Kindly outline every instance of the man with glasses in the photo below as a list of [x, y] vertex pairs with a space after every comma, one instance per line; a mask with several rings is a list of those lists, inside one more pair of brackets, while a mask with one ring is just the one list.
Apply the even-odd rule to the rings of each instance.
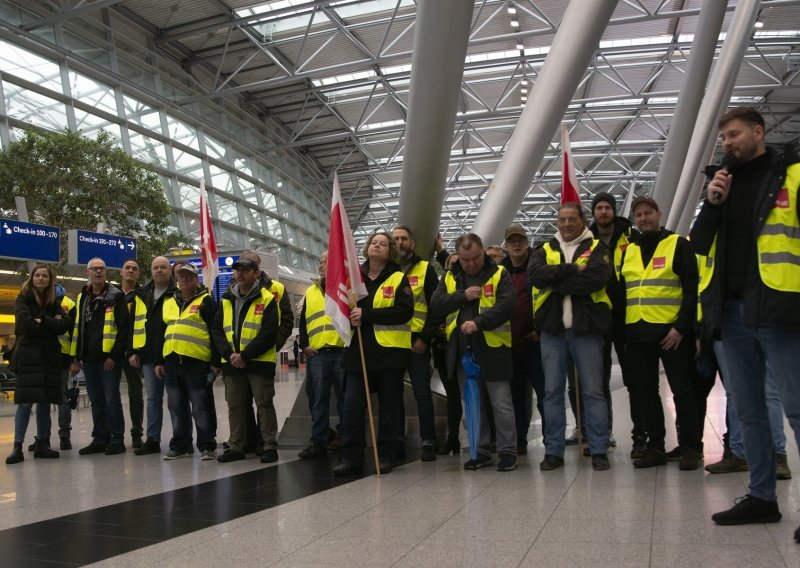
[[74, 359], [69, 372], [74, 376], [83, 368], [93, 419], [92, 443], [78, 451], [82, 455], [104, 453], [109, 456], [126, 452], [123, 440], [124, 430], [124, 419], [120, 395], [121, 363], [127, 349], [130, 317], [125, 301], [125, 295], [119, 288], [106, 281], [106, 265], [102, 258], [93, 258], [87, 264], [88, 285], [84, 287], [76, 301], [76, 314], [70, 353]]

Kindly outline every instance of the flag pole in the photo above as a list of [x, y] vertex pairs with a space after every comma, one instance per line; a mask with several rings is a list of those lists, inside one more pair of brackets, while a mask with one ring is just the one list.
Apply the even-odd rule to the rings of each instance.
[[362, 368], [362, 373], [364, 381], [365, 394], [367, 405], [367, 411], [373, 450], [373, 455], [375, 462], [376, 475], [380, 479], [380, 466], [379, 462], [376, 437], [371, 404], [371, 397], [369, 387], [367, 371], [363, 345], [361, 326], [359, 324], [357, 331]]

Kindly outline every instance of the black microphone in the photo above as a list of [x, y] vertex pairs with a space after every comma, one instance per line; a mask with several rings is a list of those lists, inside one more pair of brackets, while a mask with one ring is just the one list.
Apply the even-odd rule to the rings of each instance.
[[[739, 166], [739, 161], [733, 152], [728, 152], [723, 157], [720, 165], [717, 171], [733, 172]], [[717, 190], [710, 190], [708, 200], [714, 204], [720, 204], [723, 195]]]

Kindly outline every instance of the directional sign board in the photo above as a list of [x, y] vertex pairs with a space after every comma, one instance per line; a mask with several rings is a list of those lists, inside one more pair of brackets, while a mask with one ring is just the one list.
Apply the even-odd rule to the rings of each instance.
[[121, 269], [126, 261], [136, 258], [136, 239], [128, 237], [78, 230], [70, 230], [68, 234], [68, 262], [72, 265], [85, 265], [93, 258], [97, 257], [103, 259], [108, 268]]
[[[218, 259], [219, 272], [213, 292], [213, 296], [217, 302], [221, 301], [222, 296], [227, 289], [233, 275], [232, 265], [238, 259], [238, 255], [220, 255]], [[171, 263], [177, 262], [185, 262], [194, 265], [198, 270], [200, 283], [207, 285], [203, 280], [201, 259], [196, 257], [184, 257], [180, 258], [170, 259]]]
[[60, 228], [14, 220], [0, 218], [0, 257], [14, 259], [40, 261], [57, 264], [60, 260], [59, 242], [60, 238]]

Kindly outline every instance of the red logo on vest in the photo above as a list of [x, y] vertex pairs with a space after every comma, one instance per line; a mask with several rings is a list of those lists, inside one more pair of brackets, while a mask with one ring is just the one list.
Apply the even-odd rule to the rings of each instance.
[[494, 289], [493, 284], [489, 283], [490, 284], [485, 284], [483, 287], [484, 297], [489, 298], [494, 297]]
[[652, 261], [653, 268], [656, 269], [664, 269], [666, 265], [666, 257], [654, 257]]
[[414, 287], [418, 286], [418, 276], [408, 276], [408, 279], [411, 286]]
[[393, 286], [385, 286], [387, 287], [383, 287], [383, 297], [386, 299], [393, 298], [394, 296], [394, 290]]
[[590, 249], [588, 249], [582, 253], [579, 258], [589, 258], [591, 254], [592, 250]]
[[190, 307], [190, 313], [199, 313], [200, 306], [196, 304], [191, 306]]
[[264, 311], [264, 304], [257, 304], [255, 307], [255, 312], [254, 310], [255, 315], [262, 315]]
[[620, 249], [623, 253], [626, 250], [629, 245], [629, 243], [625, 243], [620, 245]]
[[273, 292], [273, 294], [275, 301], [279, 301], [280, 300], [278, 292]]
[[105, 313], [109, 313], [113, 312], [113, 307], [109, 306], [108, 305], [105, 309]]
[[774, 208], [789, 208], [790, 204], [789, 203], [789, 198], [788, 189], [784, 186], [779, 192], [775, 202]]

